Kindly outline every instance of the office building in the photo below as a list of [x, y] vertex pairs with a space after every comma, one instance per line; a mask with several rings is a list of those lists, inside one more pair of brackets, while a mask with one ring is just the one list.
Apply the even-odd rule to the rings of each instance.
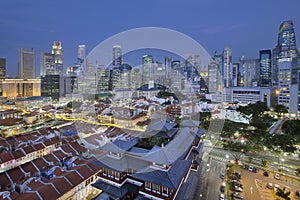
[[53, 75], [57, 73], [56, 71], [55, 64], [55, 55], [50, 53], [45, 52], [41, 52], [40, 57], [40, 74], [41, 76], [46, 75]]
[[219, 68], [219, 64], [213, 59], [211, 59], [210, 64], [208, 66], [208, 89], [210, 93], [213, 93], [220, 92], [222, 88], [221, 87], [221, 82], [222, 82], [221, 78], [221, 74]]
[[279, 27], [277, 44], [275, 48], [273, 50], [273, 81], [277, 86], [278, 82], [278, 67], [279, 63], [284, 62], [291, 62], [293, 58], [297, 58], [298, 51], [296, 45], [296, 38], [293, 24], [292, 20], [288, 20], [281, 23], [280, 27]]
[[0, 58], [0, 96], [2, 96], [2, 81], [4, 81], [6, 77], [6, 59], [4, 58]]
[[255, 85], [252, 83], [256, 82], [257, 83], [260, 77], [259, 66], [260, 62], [259, 59], [243, 59], [245, 58], [241, 59], [241, 63], [242, 77], [241, 76], [242, 82], [242, 86], [247, 87], [251, 87]]
[[78, 45], [78, 53], [77, 60], [78, 58], [78, 63], [82, 64], [84, 62], [86, 55], [86, 45]]
[[19, 48], [18, 51], [18, 78], [23, 79], [34, 79], [35, 77], [35, 53], [34, 49], [29, 50], [21, 48]]
[[222, 65], [222, 69], [223, 85], [225, 87], [229, 87], [233, 84], [232, 83], [231, 76], [232, 78], [231, 72], [232, 74], [230, 65], [232, 64], [232, 52], [230, 47], [226, 47], [223, 51]]
[[75, 91], [77, 87], [76, 83], [78, 82], [74, 81], [74, 77], [62, 77], [59, 75], [44, 75], [46, 76], [41, 76], [41, 96], [50, 97], [54, 100], [58, 101], [60, 97], [64, 97], [68, 94], [70, 94]]
[[63, 61], [62, 46], [62, 42], [58, 41], [54, 41], [52, 47], [52, 53], [54, 56], [54, 73], [52, 74], [57, 75], [61, 75], [62, 77], [63, 73]]
[[153, 75], [153, 62], [154, 64], [153, 56], [151, 55], [144, 55], [142, 58], [142, 79], [143, 85], [148, 84], [148, 83], [151, 79]]
[[263, 87], [271, 87], [272, 85], [272, 73], [271, 56], [271, 50], [261, 50], [259, 51], [260, 67], [260, 86]]
[[116, 45], [114, 46], [113, 47], [113, 67], [117, 67], [121, 65], [122, 64], [123, 64], [122, 50], [121, 47], [122, 46]]
[[235, 63], [237, 62], [233, 63], [230, 65], [231, 69], [231, 78], [230, 78], [232, 81], [231, 86], [234, 87], [235, 87], [239, 86], [240, 74], [239, 70], [240, 64], [241, 63]]
[[298, 59], [294, 58], [293, 61], [279, 62], [278, 65], [278, 92], [279, 90], [278, 99], [278, 104], [284, 105], [288, 110], [290, 115], [290, 116], [294, 116], [298, 115], [299, 103], [299, 64]]

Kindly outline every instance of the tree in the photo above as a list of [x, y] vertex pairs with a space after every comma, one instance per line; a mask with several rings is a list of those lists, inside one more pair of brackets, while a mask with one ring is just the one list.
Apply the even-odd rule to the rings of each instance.
[[296, 175], [299, 176], [300, 176], [300, 168], [297, 168], [295, 171]]
[[225, 144], [223, 145], [224, 149], [228, 149], [227, 150], [231, 151], [231, 154], [234, 158], [235, 164], [238, 164], [238, 162], [241, 158], [243, 154], [243, 153], [247, 153], [249, 150], [249, 146], [247, 145], [245, 145], [241, 143], [235, 142], [230, 142], [232, 143]]
[[263, 166], [263, 167], [267, 167], [268, 163], [268, 161], [264, 159], [263, 160], [262, 158], [261, 163]]
[[288, 111], [284, 105], [280, 104], [276, 104], [273, 108], [275, 110], [273, 111], [277, 113], [277, 116], [278, 114], [281, 118], [284, 113], [288, 113]]
[[248, 163], [251, 164], [252, 163], [253, 157], [249, 156], [248, 159]]

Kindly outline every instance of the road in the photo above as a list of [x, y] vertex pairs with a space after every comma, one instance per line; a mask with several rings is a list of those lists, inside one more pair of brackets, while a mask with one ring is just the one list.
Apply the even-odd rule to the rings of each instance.
[[[290, 175], [295, 176], [294, 170], [296, 170], [293, 168], [299, 167], [299, 160], [289, 159], [285, 159], [284, 163], [282, 163], [278, 157], [267, 155], [254, 154], [248, 153], [247, 155], [243, 155], [241, 160], [245, 160], [246, 161], [248, 160], [248, 156], [250, 156], [253, 158], [251, 163], [261, 166], [261, 159], [266, 159], [269, 163], [269, 169], [272, 171], [276, 171], [280, 168], [284, 167], [284, 173]], [[203, 150], [204, 152], [208, 152], [215, 157], [223, 158], [227, 155], [231, 161], [234, 159], [230, 151], [228, 151], [218, 147], [213, 147], [205, 145]]]
[[209, 156], [207, 159], [207, 162], [203, 165], [202, 174], [203, 179], [200, 186], [200, 199], [215, 200], [219, 200], [220, 191], [220, 187], [224, 181], [224, 180], [220, 178], [220, 176], [221, 172], [225, 172], [226, 163], [225, 159], [224, 161], [220, 161], [215, 159], [214, 158]]

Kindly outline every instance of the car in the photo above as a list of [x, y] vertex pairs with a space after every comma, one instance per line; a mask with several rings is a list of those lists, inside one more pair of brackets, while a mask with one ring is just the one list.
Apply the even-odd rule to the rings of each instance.
[[263, 175], [267, 177], [269, 176], [269, 174], [266, 170], [264, 173], [263, 171]]
[[223, 194], [225, 191], [225, 186], [223, 185], [221, 185], [220, 190]]
[[253, 166], [249, 166], [248, 170], [252, 172], [253, 170]]
[[273, 183], [268, 182], [270, 183], [267, 184], [267, 188], [272, 189], [273, 189]]
[[236, 186], [243, 188], [243, 187], [242, 183], [238, 182], [236, 182], [235, 185]]
[[223, 172], [221, 172], [220, 177], [222, 179], [226, 178], [225, 177], [225, 173]]
[[225, 195], [221, 193], [219, 197], [220, 200], [224, 200], [225, 199]]
[[300, 198], [300, 192], [297, 190], [295, 193], [296, 197], [299, 198]]
[[276, 190], [280, 187], [279, 186], [278, 184], [274, 184], [274, 191], [278, 191]]
[[258, 171], [258, 169], [254, 167], [253, 170], [254, 173], [257, 173]]
[[244, 166], [244, 169], [248, 170], [249, 167], [246, 163]]
[[244, 190], [240, 187], [236, 186], [235, 185], [234, 190], [238, 192], [242, 192]]
[[280, 176], [277, 172], [274, 177], [275, 179], [280, 180]]
[[243, 199], [243, 195], [237, 192], [234, 192], [233, 194], [232, 192], [232, 196], [238, 199]]

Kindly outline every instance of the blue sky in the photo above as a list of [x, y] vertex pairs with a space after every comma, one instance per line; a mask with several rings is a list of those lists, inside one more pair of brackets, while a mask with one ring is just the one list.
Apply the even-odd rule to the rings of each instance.
[[50, 52], [52, 41], [57, 40], [63, 42], [64, 68], [76, 61], [78, 44], [87, 44], [87, 53], [91, 50], [100, 42], [115, 34], [129, 29], [148, 26], [169, 28], [183, 33], [198, 41], [211, 55], [216, 51], [221, 52], [224, 46], [231, 45], [234, 59], [237, 60], [242, 54], [247, 58], [257, 58], [259, 49], [271, 49], [276, 45], [278, 28], [281, 22], [289, 19], [293, 20], [297, 38], [297, 46], [300, 47], [299, 39], [300, 31], [300, 14], [299, 10], [300, 0], [185, 0], [153, 0], [149, 1], [139, 0], [89, 0], [85, 1], [61, 0], [42, 1], [38, 0], [1, 0], [0, 15], [0, 57], [7, 58], [7, 74], [17, 76], [17, 48], [34, 48], [36, 52], [36, 67], [39, 68], [39, 57], [41, 51]]

